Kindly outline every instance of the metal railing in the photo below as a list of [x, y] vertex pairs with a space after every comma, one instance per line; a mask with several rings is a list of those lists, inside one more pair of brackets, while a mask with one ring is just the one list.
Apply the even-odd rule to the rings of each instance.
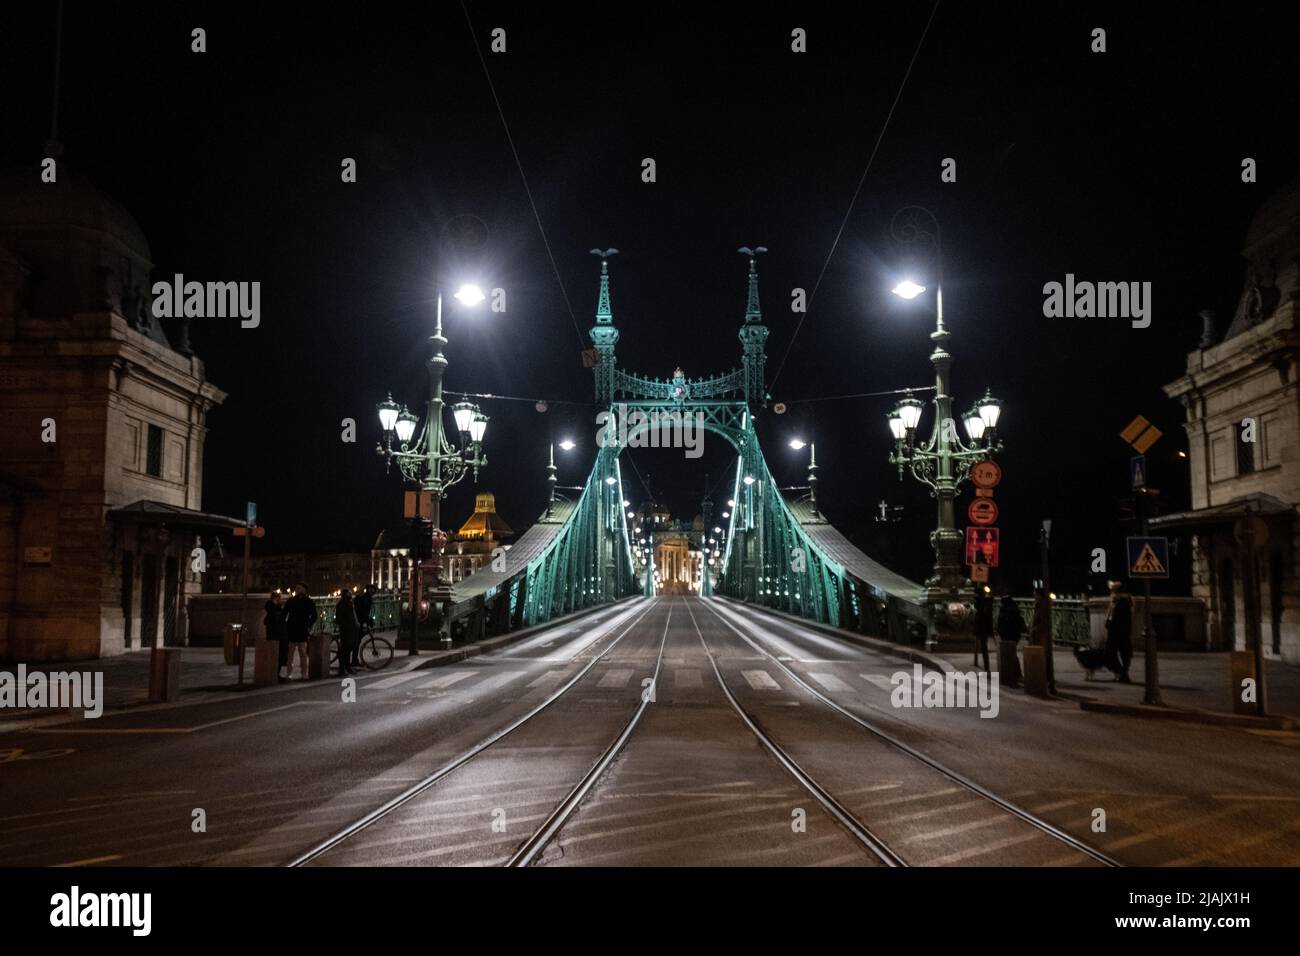
[[[1052, 623], [1053, 643], [1062, 645], [1088, 647], [1090, 640], [1090, 630], [1088, 609], [1086, 598], [1079, 597], [1059, 597], [1052, 601]], [[1032, 624], [1034, 605], [1034, 598], [1015, 598], [1016, 604], [1021, 614], [1028, 633]]]
[[[372, 615], [375, 631], [380, 632], [398, 629], [400, 623], [402, 596], [392, 593], [376, 592], [373, 596]], [[337, 596], [330, 595], [311, 598], [316, 606], [318, 614], [317, 622], [312, 628], [313, 633], [337, 634], [337, 626], [334, 622], [335, 611], [339, 600]]]

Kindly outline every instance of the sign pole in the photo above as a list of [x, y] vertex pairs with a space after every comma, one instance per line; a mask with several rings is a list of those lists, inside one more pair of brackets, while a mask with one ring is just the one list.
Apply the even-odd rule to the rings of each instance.
[[237, 685], [242, 686], [248, 637], [247, 603], [250, 584], [251, 554], [251, 546], [252, 534], [244, 533], [243, 576], [241, 614], [240, 649], [238, 665]]
[[[1144, 643], [1144, 676], [1145, 684], [1143, 704], [1155, 706], [1163, 706], [1159, 688], [1158, 665], [1158, 651], [1154, 634], [1151, 627], [1152, 608], [1151, 603], [1151, 580], [1148, 576], [1144, 581], [1143, 639]], [[1137, 505], [1139, 510], [1140, 532], [1143, 537], [1147, 536], [1147, 495], [1145, 487], [1138, 490]]]

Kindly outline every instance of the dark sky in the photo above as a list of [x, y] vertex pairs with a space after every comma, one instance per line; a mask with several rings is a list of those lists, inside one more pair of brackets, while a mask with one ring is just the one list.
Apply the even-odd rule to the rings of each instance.
[[[256, 499], [270, 550], [364, 548], [400, 511], [400, 481], [375, 458], [375, 404], [389, 391], [410, 404], [421, 400], [435, 282], [469, 275], [508, 291], [507, 313], [448, 314], [448, 388], [573, 402], [539, 414], [530, 402], [488, 401], [490, 467], [481, 477], [509, 524], [524, 529], [544, 506], [546, 443], [571, 434], [581, 445], [562, 462], [561, 483], [580, 483], [595, 452], [591, 380], [578, 354], [596, 306], [596, 245], [623, 250], [611, 263], [621, 365], [653, 375], [719, 372], [739, 363], [746, 243], [769, 246], [761, 270], [773, 398], [788, 401], [929, 384], [929, 299], [906, 304], [887, 294], [904, 255], [887, 228], [898, 207], [921, 203], [942, 221], [946, 303], [959, 411], [990, 386], [1005, 401], [1002, 508], [1004, 579], [1022, 589], [1036, 569], [1036, 524], [1052, 517], [1056, 573], [1064, 588], [1082, 588], [1091, 547], [1119, 548], [1129, 452], [1116, 433], [1139, 412], [1167, 432], [1151, 452], [1151, 474], [1172, 509], [1188, 498], [1181, 407], [1162, 396], [1200, 336], [1199, 308], [1216, 307], [1225, 328], [1244, 278], [1240, 249], [1253, 209], [1300, 168], [1293, 52], [1288, 34], [1227, 4], [1172, 7], [941, 4], [838, 243], [831, 249], [931, 10], [928, 4], [727, 5], [715, 16], [702, 5], [471, 5], [472, 33], [460, 4], [67, 4], [60, 130], [68, 162], [133, 211], [150, 239], [157, 275], [262, 282], [262, 327], [205, 319], [192, 336], [212, 380], [230, 396], [209, 418], [204, 507], [233, 515]], [[759, 424], [777, 478], [803, 483], [789, 435], [817, 436], [824, 509], [845, 532], [886, 550], [907, 574], [926, 569], [932, 504], [921, 485], [890, 472], [884, 398], [804, 404]], [[0, 60], [5, 102], [3, 166], [35, 163], [49, 127], [55, 5], [8, 9]], [[1152, 281], [1155, 321], [1142, 330], [1121, 319], [1045, 319], [1041, 286], [1070, 272], [1093, 281]], [[706, 478], [729, 465], [716, 447], [701, 464], [669, 451], [633, 451], [636, 467], [679, 514], [694, 513]], [[479, 255], [454, 257], [440, 238], [458, 214], [482, 219], [489, 239]], [[480, 43], [546, 238], [541, 233], [473, 42]], [[909, 516], [882, 542], [869, 517], [882, 496]], [[826, 269], [798, 337], [789, 290], [812, 287]], [[444, 513], [457, 525], [472, 507], [468, 482], [453, 491]], [[339, 420], [356, 417], [363, 439], [343, 445]], [[359, 183], [340, 183], [341, 158], [358, 159]], [[791, 28], [808, 30], [808, 54], [790, 53]], [[507, 29], [507, 53], [488, 52], [491, 28]], [[192, 27], [207, 29], [208, 53], [190, 53]], [[1089, 52], [1091, 28], [1107, 29], [1107, 53]], [[1240, 161], [1258, 160], [1259, 183], [1241, 183]], [[940, 183], [942, 158], [958, 160], [958, 182]], [[658, 182], [640, 181], [642, 158], [656, 159]]]

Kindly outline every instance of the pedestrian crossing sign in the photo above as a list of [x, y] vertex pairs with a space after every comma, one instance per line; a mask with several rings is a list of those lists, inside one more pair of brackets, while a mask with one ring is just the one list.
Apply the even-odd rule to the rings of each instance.
[[1169, 579], [1168, 539], [1164, 537], [1127, 537], [1128, 576], [1139, 579]]

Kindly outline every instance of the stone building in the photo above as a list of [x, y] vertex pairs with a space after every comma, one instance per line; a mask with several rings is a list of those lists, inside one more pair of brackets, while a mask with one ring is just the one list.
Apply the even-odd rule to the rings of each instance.
[[[1186, 531], [1194, 537], [1193, 594], [1204, 599], [1209, 610], [1210, 647], [1247, 650], [1249, 616], [1259, 615], [1265, 655], [1300, 664], [1300, 582], [1297, 578], [1300, 536], [1295, 513], [1300, 501], [1300, 394], [1297, 389], [1300, 330], [1296, 312], [1300, 293], [1300, 177], [1267, 199], [1253, 218], [1245, 240], [1246, 275], [1239, 303], [1222, 339], [1216, 341], [1212, 315], [1204, 312], [1205, 329], [1200, 348], [1188, 354], [1186, 375], [1164, 387], [1167, 394], [1185, 404], [1190, 457], [1192, 510], [1151, 520], [1152, 531]], [[1266, 538], [1251, 556], [1241, 533], [1248, 513], [1266, 530]]]
[[165, 328], [151, 315], [149, 246], [139, 226], [127, 211], [60, 162], [56, 182], [42, 183], [38, 166], [0, 173], [0, 660], [33, 662], [95, 657], [185, 640], [184, 597], [200, 588], [190, 555], [199, 542], [239, 522], [200, 511], [206, 414], [226, 396], [206, 379], [204, 364], [191, 351], [183, 320]]

